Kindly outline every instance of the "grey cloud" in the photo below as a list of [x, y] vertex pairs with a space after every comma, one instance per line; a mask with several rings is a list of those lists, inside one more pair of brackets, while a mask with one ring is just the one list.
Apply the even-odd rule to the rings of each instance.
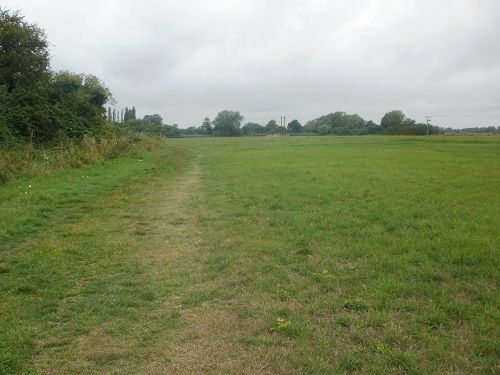
[[492, 125], [500, 126], [500, 49], [496, 46], [500, 28], [500, 3], [495, 0], [419, 0], [365, 0], [357, 2], [345, 0], [276, 0], [171, 0], [163, 1], [73, 0], [4, 0], [4, 5], [11, 9], [19, 8], [29, 21], [36, 22], [45, 29], [52, 44], [53, 68], [97, 74], [111, 89], [120, 106], [135, 106], [139, 114], [160, 113], [168, 123], [177, 123], [181, 126], [199, 126], [205, 116], [213, 117], [222, 109], [240, 110], [247, 120], [263, 123], [283, 115], [303, 122], [336, 110], [348, 111], [378, 122], [385, 112], [397, 109], [421, 122], [423, 115], [432, 115], [437, 125], [455, 127]]

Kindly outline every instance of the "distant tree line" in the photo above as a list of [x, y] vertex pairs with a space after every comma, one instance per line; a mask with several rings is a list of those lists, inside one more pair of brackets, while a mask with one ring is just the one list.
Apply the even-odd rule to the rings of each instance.
[[193, 126], [186, 129], [181, 129], [182, 134], [189, 135], [203, 135], [226, 136], [258, 135], [275, 134], [280, 134], [288, 132], [301, 132], [302, 126], [296, 119], [290, 122], [286, 128], [277, 124], [276, 120], [272, 119], [265, 125], [261, 125], [257, 123], [251, 122], [242, 125], [244, 118], [239, 111], [223, 110], [217, 114], [217, 115], [212, 122], [208, 117], [205, 117], [201, 126], [197, 128]]
[[256, 135], [283, 134], [311, 134], [326, 135], [330, 134], [341, 135], [395, 134], [408, 135], [416, 135], [437, 134], [445, 132], [442, 128], [426, 124], [418, 123], [414, 120], [406, 117], [401, 111], [395, 110], [387, 113], [383, 116], [379, 125], [370, 120], [367, 121], [357, 114], [349, 114], [338, 111], [312, 120], [303, 125], [295, 119], [283, 126], [278, 125], [276, 119], [271, 119], [264, 125], [252, 122], [242, 125], [243, 118], [239, 111], [224, 110], [219, 113], [212, 122], [207, 116], [200, 127], [190, 127], [186, 129], [181, 129], [181, 133], [187, 135], [204, 135], [227, 136]]
[[500, 127], [489, 127], [460, 129], [444, 128], [425, 123], [418, 123], [413, 119], [406, 117], [401, 110], [395, 110], [385, 113], [378, 125], [371, 120], [367, 121], [357, 114], [349, 114], [339, 111], [322, 116], [307, 122], [304, 126], [296, 118], [284, 126], [280, 126], [273, 118], [263, 125], [251, 121], [241, 126], [243, 119], [239, 111], [224, 110], [219, 113], [212, 122], [207, 116], [199, 128], [193, 126], [186, 129], [180, 129], [181, 135], [199, 135], [232, 136], [283, 134], [295, 135], [299, 134], [336, 135], [364, 135], [375, 134], [398, 135], [428, 135], [448, 133], [477, 133], [500, 134]]
[[490, 126], [488, 127], [482, 127], [466, 128], [460, 129], [446, 128], [443, 130], [447, 133], [453, 133], [474, 134], [500, 134], [500, 126], [496, 127], [494, 126]]
[[162, 117], [156, 113], [152, 115], [146, 115], [141, 119], [132, 118], [126, 119], [124, 123], [132, 130], [138, 132], [153, 135], [157, 135], [169, 137], [177, 137], [181, 135], [180, 129], [179, 129], [177, 124], [171, 125], [165, 124]]
[[108, 110], [107, 121], [116, 125], [122, 124], [122, 128], [145, 134], [165, 136], [168, 137], [177, 137], [181, 135], [181, 130], [179, 129], [177, 124], [171, 125], [165, 124], [162, 117], [158, 114], [146, 115], [141, 119], [137, 118], [135, 106], [131, 109], [127, 108], [118, 111], [109, 107]]

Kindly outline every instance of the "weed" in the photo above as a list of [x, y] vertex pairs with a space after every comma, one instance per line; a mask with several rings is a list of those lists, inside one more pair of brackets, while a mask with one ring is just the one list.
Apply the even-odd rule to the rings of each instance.
[[286, 320], [280, 317], [276, 319], [276, 325], [270, 328], [271, 331], [279, 332], [284, 330], [291, 325], [291, 322], [289, 321], [284, 321]]

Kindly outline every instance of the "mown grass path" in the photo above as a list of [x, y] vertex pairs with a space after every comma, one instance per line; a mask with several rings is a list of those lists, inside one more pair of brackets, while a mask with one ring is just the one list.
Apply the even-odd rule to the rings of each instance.
[[386, 374], [495, 373], [499, 368], [499, 320], [498, 305], [500, 148], [498, 138], [438, 137], [299, 137], [289, 138], [179, 139], [156, 151], [35, 180], [14, 182], [0, 189], [0, 373], [125, 374], [345, 374]]
[[179, 267], [173, 273], [190, 272], [181, 262], [189, 257], [190, 244], [195, 240], [195, 232], [181, 234], [188, 222], [187, 197], [196, 179], [195, 159], [186, 148], [169, 146], [159, 151], [139, 154], [129, 158], [30, 181], [18, 181], [2, 190], [2, 246], [0, 256], [1, 310], [0, 373], [156, 373], [161, 373], [170, 359], [170, 354], [153, 352], [152, 347], [171, 336], [171, 330], [180, 324], [179, 315], [171, 300], [175, 282], [171, 281], [170, 263]]

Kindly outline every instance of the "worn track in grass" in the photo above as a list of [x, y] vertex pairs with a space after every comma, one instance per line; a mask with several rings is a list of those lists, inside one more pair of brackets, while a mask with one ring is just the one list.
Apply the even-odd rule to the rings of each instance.
[[[182, 148], [171, 154], [169, 162], [175, 169], [174, 173], [156, 175], [149, 180], [132, 182], [112, 191], [87, 205], [92, 213], [59, 229], [66, 234], [62, 237], [34, 240], [33, 246], [75, 247], [81, 252], [90, 251], [80, 239], [91, 236], [93, 246], [109, 250], [104, 259], [92, 259], [89, 253], [89, 262], [103, 263], [74, 278], [74, 286], [59, 302], [53, 319], [37, 327], [42, 333], [38, 335], [35, 366], [39, 373], [161, 374], [170, 373], [263, 373], [265, 363], [254, 357], [234, 340], [234, 332], [243, 330], [237, 317], [218, 300], [219, 295], [203, 294], [206, 289], [217, 289], [217, 281], [203, 279], [201, 269], [210, 256], [209, 244], [204, 241], [196, 227], [200, 212], [197, 206], [201, 200], [198, 184], [202, 173], [196, 156], [190, 158]], [[165, 163], [159, 158], [155, 163]]]

